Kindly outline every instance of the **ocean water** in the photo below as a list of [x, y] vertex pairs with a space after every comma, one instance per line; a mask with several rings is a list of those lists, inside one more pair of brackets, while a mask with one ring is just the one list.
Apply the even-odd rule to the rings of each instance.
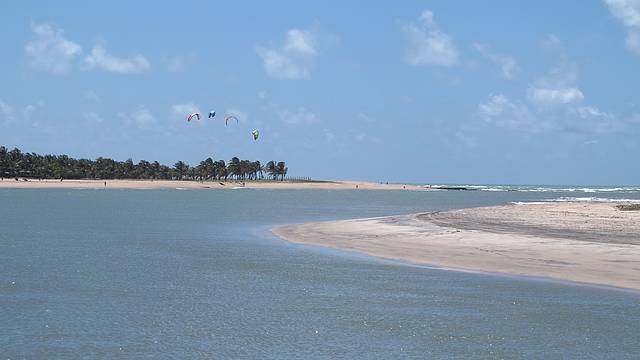
[[640, 202], [640, 186], [621, 185], [613, 186], [597, 186], [593, 185], [589, 186], [561, 185], [498, 185], [494, 184], [482, 185], [474, 184], [470, 185], [466, 184], [446, 185], [428, 184], [416, 184], [432, 190], [436, 190], [449, 187], [457, 187], [472, 191], [497, 192], [519, 192], [530, 193], [532, 192], [546, 194], [539, 199], [546, 201], [556, 201], [560, 202], [571, 201], [598, 202]]
[[[391, 262], [351, 253], [286, 243], [270, 234], [269, 229], [278, 224], [387, 215], [527, 201], [548, 200], [549, 193], [508, 191], [437, 191], [431, 192], [288, 190], [0, 190], [0, 359], [193, 359], [250, 358], [263, 359], [514, 358], [637, 359], [640, 352], [640, 293], [531, 279], [448, 271]], [[611, 191], [606, 198], [640, 198], [640, 194]], [[557, 198], [573, 197], [573, 192], [557, 192], [552, 195]]]

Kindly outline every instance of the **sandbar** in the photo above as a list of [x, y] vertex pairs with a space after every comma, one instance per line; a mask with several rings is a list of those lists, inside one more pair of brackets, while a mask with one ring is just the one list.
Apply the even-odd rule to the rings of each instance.
[[640, 211], [620, 211], [612, 203], [551, 202], [547, 203], [518, 204], [375, 218], [288, 225], [272, 229], [273, 233], [292, 243], [310, 244], [363, 253], [382, 258], [453, 269], [536, 277], [640, 290]]

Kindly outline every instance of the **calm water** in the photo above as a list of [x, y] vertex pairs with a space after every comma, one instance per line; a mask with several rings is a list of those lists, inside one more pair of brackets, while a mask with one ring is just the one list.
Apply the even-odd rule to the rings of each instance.
[[[640, 295], [622, 291], [522, 279], [426, 269], [321, 248], [289, 244], [271, 236], [267, 229], [277, 224], [318, 220], [372, 216], [546, 199], [548, 194], [533, 192], [452, 192], [252, 190], [222, 191], [132, 190], [0, 190], [0, 359], [215, 358], [305, 359], [328, 358], [637, 358], [640, 353]], [[638, 194], [610, 192], [607, 197], [640, 198]], [[560, 193], [553, 196], [570, 197], [572, 193]]]

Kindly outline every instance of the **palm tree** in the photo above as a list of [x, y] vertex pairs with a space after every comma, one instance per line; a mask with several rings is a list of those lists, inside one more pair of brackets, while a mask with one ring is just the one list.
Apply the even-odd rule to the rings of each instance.
[[7, 149], [3, 146], [0, 146], [0, 178], [4, 179], [5, 176], [7, 176], [9, 162]]
[[227, 166], [227, 171], [230, 175], [235, 176], [237, 180], [241, 174], [242, 169], [240, 159], [236, 157], [233, 157]]
[[11, 177], [16, 177], [19, 175], [22, 165], [22, 153], [19, 149], [15, 148], [8, 153], [8, 157], [10, 162], [10, 166], [9, 170]]
[[202, 165], [203, 174], [206, 178], [208, 180], [214, 177], [215, 176], [214, 169], [214, 163], [213, 159], [210, 157], [200, 163], [201, 167]]
[[138, 178], [147, 179], [151, 177], [150, 165], [151, 165], [148, 161], [144, 160], [140, 160], [137, 166], [136, 167], [136, 171], [134, 172], [137, 176], [136, 177]]
[[275, 180], [277, 175], [277, 171], [275, 162], [272, 160], [267, 163], [266, 168], [267, 173], [271, 176], [271, 178]]
[[55, 173], [54, 177], [62, 179], [66, 178], [70, 171], [70, 160], [68, 156], [66, 155], [61, 155], [57, 157], [57, 165], [56, 169], [57, 173]]
[[189, 167], [187, 164], [182, 161], [177, 161], [174, 165], [176, 176], [178, 180], [183, 180], [184, 176], [187, 174]]
[[151, 165], [150, 168], [150, 172], [153, 180], [157, 179], [158, 177], [161, 173], [161, 166], [158, 161], [154, 161]]
[[134, 164], [132, 159], [130, 158], [124, 162], [122, 169], [122, 176], [126, 178], [127, 174], [134, 174], [135, 168], [135, 164]]
[[258, 173], [260, 179], [263, 179], [263, 172], [265, 168], [260, 162], [261, 161], [255, 161], [254, 164], [255, 164], [256, 172], [256, 178], [258, 178]]
[[198, 175], [197, 171], [197, 167], [191, 167], [188, 169], [188, 173], [191, 180], [197, 180]]
[[205, 165], [204, 161], [201, 161], [197, 166], [193, 168], [194, 173], [195, 173], [198, 180], [202, 182], [204, 177], [205, 171]]
[[285, 165], [285, 162], [278, 162], [276, 166], [276, 168], [277, 174], [281, 176], [281, 181], [284, 181], [284, 179], [287, 173], [288, 169]]
[[223, 177], [226, 179], [227, 174], [226, 167], [224, 160], [218, 160], [213, 163], [213, 173], [215, 178], [219, 180]]
[[243, 179], [243, 180], [248, 176], [250, 176], [251, 168], [251, 162], [247, 160], [241, 160], [240, 163], [240, 167], [241, 179]]
[[250, 170], [249, 179], [255, 180], [258, 179], [258, 172], [259, 174], [261, 168], [260, 163], [259, 161], [252, 161], [254, 162], [250, 162], [249, 166]]

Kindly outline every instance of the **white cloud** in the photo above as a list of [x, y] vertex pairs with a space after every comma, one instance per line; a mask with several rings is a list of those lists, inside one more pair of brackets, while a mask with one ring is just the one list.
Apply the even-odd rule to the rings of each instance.
[[620, 132], [624, 131], [627, 125], [630, 121], [614, 114], [602, 111], [594, 106], [582, 106], [575, 109], [571, 110], [578, 115], [581, 120], [580, 127], [596, 133], [603, 133]]
[[488, 124], [519, 130], [531, 132], [538, 132], [548, 125], [537, 121], [527, 106], [523, 104], [513, 102], [504, 95], [499, 94], [497, 95], [491, 95], [488, 102], [479, 104], [477, 108], [477, 114]]
[[192, 64], [194, 60], [194, 56], [192, 55], [185, 56], [181, 55], [175, 55], [177, 56], [172, 56], [164, 58], [163, 62], [166, 67], [167, 71], [177, 73], [186, 71], [188, 66]]
[[182, 72], [185, 70], [186, 66], [186, 62], [184, 58], [185, 57], [175, 56], [177, 57], [173, 57], [166, 59], [165, 64], [166, 62], [167, 69], [168, 71], [173, 72]]
[[287, 33], [284, 45], [279, 48], [273, 48], [257, 47], [257, 54], [263, 59], [263, 64], [269, 76], [279, 79], [304, 79], [309, 78], [314, 59], [318, 54], [315, 34], [309, 30], [291, 29]]
[[502, 95], [491, 95], [489, 101], [478, 105], [476, 112], [486, 124], [532, 133], [537, 133], [550, 130], [578, 133], [600, 133], [623, 132], [632, 122], [631, 118], [626, 118], [603, 111], [594, 106], [581, 104], [582, 101], [555, 102], [558, 106], [551, 107], [535, 102], [529, 105], [522, 102], [515, 102]]
[[326, 142], [331, 143], [335, 142], [336, 138], [336, 135], [330, 129], [326, 128], [324, 129], [323, 130], [323, 134], [325, 138]]
[[187, 103], [176, 104], [172, 105], [172, 110], [174, 114], [178, 115], [182, 115], [186, 117], [188, 115], [195, 112], [200, 113], [200, 111], [197, 105], [196, 105], [192, 102], [185, 102]]
[[559, 58], [558, 64], [545, 75], [535, 80], [533, 84], [529, 86], [527, 93], [527, 97], [529, 101], [537, 105], [548, 106], [565, 106], [569, 104], [576, 104], [582, 102], [585, 97], [582, 91], [576, 85], [578, 77], [577, 67], [576, 63], [570, 60], [564, 50], [562, 43], [557, 36], [551, 34], [547, 36], [543, 42], [545, 48], [552, 48]]
[[583, 93], [578, 89], [574, 87], [566, 88], [560, 88], [556, 89], [552, 88], [546, 88], [530, 87], [527, 95], [529, 100], [536, 103], [545, 105], [564, 104], [574, 103], [582, 101], [584, 97]]
[[626, 37], [625, 42], [627, 49], [639, 55], [640, 55], [640, 31], [629, 31]]
[[41, 100], [35, 104], [28, 104], [23, 107], [15, 107], [8, 103], [0, 99], [0, 125], [7, 125], [19, 119], [21, 123], [30, 123], [34, 126], [38, 125], [38, 121], [32, 122], [33, 116], [44, 104]]
[[582, 118], [595, 117], [610, 117], [613, 115], [601, 111], [597, 108], [592, 106], [584, 106], [578, 108], [578, 112]]
[[474, 48], [484, 57], [501, 68], [502, 75], [505, 79], [510, 80], [515, 77], [516, 73], [520, 71], [517, 61], [513, 57], [509, 56], [492, 53], [486, 45], [478, 44], [473, 44]]
[[[33, 24], [32, 28], [34, 36], [24, 47], [28, 62], [31, 67], [54, 74], [66, 74], [74, 67], [76, 58], [82, 54], [82, 47], [78, 44], [63, 37], [63, 31], [48, 24]], [[150, 63], [143, 55], [136, 55], [129, 58], [121, 58], [108, 54], [104, 47], [97, 45], [92, 49], [90, 54], [84, 58], [84, 64], [89, 68], [95, 68], [116, 73], [135, 73], [147, 71], [152, 67]]]
[[92, 50], [90, 54], [84, 60], [85, 64], [90, 68], [97, 68], [105, 71], [123, 74], [132, 73], [138, 73], [148, 71], [151, 67], [149, 62], [143, 55], [136, 55], [130, 58], [121, 58], [108, 54], [105, 48], [97, 44]]
[[139, 109], [135, 110], [132, 114], [132, 118], [139, 126], [144, 127], [148, 126], [154, 123], [155, 119], [151, 112], [146, 108], [144, 107], [140, 107]]
[[354, 135], [351, 136], [358, 142], [381, 143], [380, 142], [380, 141], [377, 137], [373, 136], [370, 135], [365, 132], [359, 132]]
[[98, 103], [101, 102], [101, 99], [99, 95], [95, 92], [91, 90], [84, 92], [84, 98], [89, 101]]
[[104, 120], [100, 115], [94, 112], [88, 112], [84, 114], [83, 113], [83, 117], [86, 121], [94, 123], [102, 123]]
[[578, 133], [586, 134], [591, 133], [607, 133], [628, 131], [634, 124], [634, 116], [622, 116], [601, 110], [597, 107], [587, 103], [585, 94], [576, 86], [577, 78], [576, 64], [570, 60], [565, 52], [561, 42], [555, 35], [548, 35], [543, 43], [545, 48], [554, 50], [560, 58], [558, 65], [545, 75], [535, 80], [533, 84], [528, 87], [525, 98], [512, 100], [501, 94], [497, 95], [491, 95], [488, 102], [479, 104], [475, 112], [486, 124], [510, 128], [515, 130], [536, 133], [547, 131]]
[[478, 112], [483, 115], [490, 116], [496, 116], [502, 114], [505, 110], [506, 107], [510, 105], [510, 103], [507, 97], [501, 94], [496, 95], [491, 95], [489, 102], [483, 104], [479, 104], [478, 108]]
[[605, 0], [604, 2], [608, 5], [610, 12], [616, 17], [623, 21], [623, 24], [628, 27], [640, 27], [640, 0]]
[[[153, 128], [156, 123], [156, 119], [155, 118], [149, 109], [142, 105], [130, 112], [121, 112], [117, 114], [117, 117], [123, 120], [123, 123], [128, 127], [136, 127], [140, 129], [148, 130]], [[97, 121], [101, 121], [101, 117], [99, 115], [92, 113], [88, 113], [84, 115], [86, 119], [89, 119]]]
[[420, 18], [424, 23], [427, 26], [431, 27], [435, 27], [436, 25], [434, 19], [433, 12], [429, 10], [424, 10], [421, 14]]
[[578, 77], [575, 63], [565, 61], [551, 70], [548, 74], [537, 79], [534, 83], [536, 87], [545, 88], [564, 88], [575, 87]]
[[640, 0], [604, 0], [608, 7], [611, 14], [620, 20], [627, 29], [627, 34], [625, 39], [625, 43], [628, 50], [640, 55]]
[[464, 129], [456, 130], [452, 138], [448, 132], [446, 135], [442, 136], [442, 140], [447, 144], [451, 146], [453, 144], [452, 139], [455, 143], [456, 148], [461, 144], [468, 148], [475, 148], [479, 145], [475, 135], [470, 133], [469, 129], [462, 128]]
[[258, 48], [258, 54], [263, 58], [264, 66], [268, 74], [272, 77], [280, 79], [305, 79], [309, 77], [309, 71], [305, 65], [297, 63], [290, 57], [276, 50], [270, 49]]
[[543, 40], [542, 42], [542, 46], [544, 49], [551, 50], [563, 50], [563, 46], [561, 40], [554, 34], [547, 34]]
[[362, 121], [369, 123], [375, 122], [375, 119], [363, 112], [359, 112], [357, 115], [357, 118]]
[[0, 100], [0, 124], [1, 126], [5, 126], [15, 119], [13, 106], [1, 99]]
[[315, 39], [313, 34], [309, 31], [305, 31], [297, 29], [292, 29], [287, 32], [287, 37], [286, 42], [283, 49], [287, 52], [297, 54], [308, 56], [313, 56], [318, 55], [315, 46]]
[[31, 104], [29, 104], [23, 109], [22, 114], [24, 119], [28, 121], [31, 120], [33, 114], [36, 110], [36, 106]]
[[321, 122], [316, 115], [312, 112], [303, 107], [299, 107], [299, 108], [293, 111], [286, 109], [279, 111], [279, 116], [282, 121], [288, 124], [301, 124], [306, 125], [313, 124]]
[[1, 99], [0, 100], [0, 112], [3, 116], [8, 117], [12, 117], [13, 115], [13, 107], [8, 103]]
[[25, 51], [29, 65], [33, 68], [55, 74], [64, 74], [69, 72], [72, 67], [74, 59], [81, 54], [82, 50], [81, 46], [76, 43], [66, 39], [63, 36], [63, 31], [55, 28], [47, 24], [33, 24], [32, 29], [35, 36], [25, 46]]
[[407, 25], [403, 28], [409, 44], [406, 54], [405, 59], [409, 64], [416, 65], [437, 65], [449, 67], [458, 64], [459, 60], [459, 52], [454, 44], [451, 36], [441, 31], [434, 20], [433, 13], [429, 10], [424, 10], [420, 18], [421, 23], [418, 25], [412, 23]]

